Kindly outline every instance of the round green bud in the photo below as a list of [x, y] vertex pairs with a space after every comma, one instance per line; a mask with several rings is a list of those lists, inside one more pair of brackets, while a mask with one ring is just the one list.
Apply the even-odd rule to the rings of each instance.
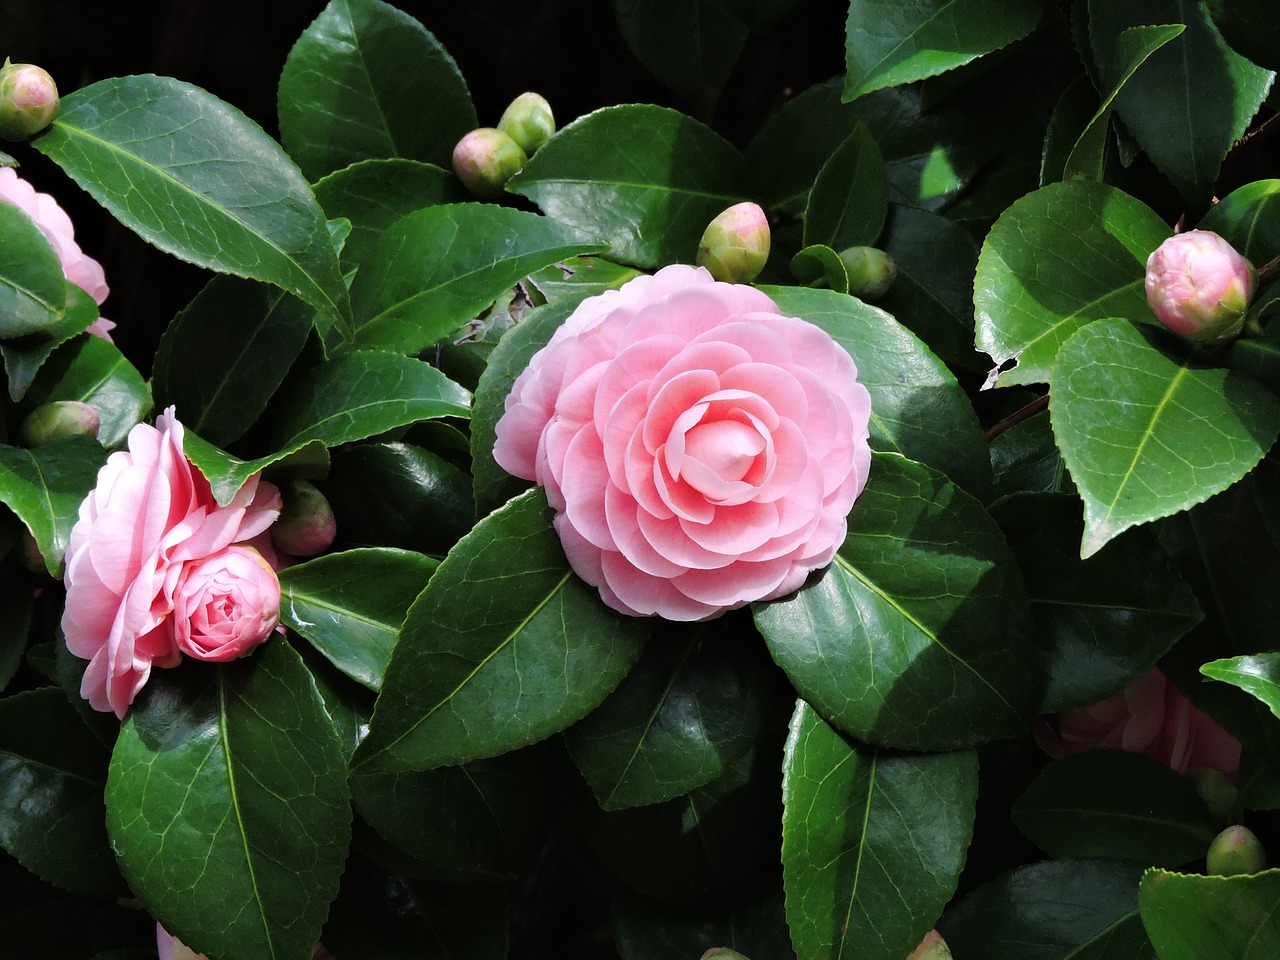
[[537, 93], [526, 92], [514, 99], [501, 116], [497, 128], [508, 135], [530, 156], [555, 133], [556, 127], [553, 113], [547, 100]]
[[502, 196], [507, 181], [527, 164], [527, 156], [522, 148], [507, 134], [495, 128], [478, 128], [465, 135], [455, 147], [452, 157], [453, 169], [466, 188], [479, 199], [493, 200]]
[[770, 228], [764, 211], [755, 203], [745, 202], [729, 207], [712, 220], [705, 230], [698, 247], [696, 265], [706, 268], [716, 280], [732, 283], [748, 283], [755, 279], [764, 267], [769, 255], [771, 240]]
[[1258, 873], [1264, 869], [1266, 862], [1265, 851], [1256, 836], [1248, 829], [1240, 825], [1233, 825], [1222, 831], [1211, 843], [1206, 856], [1207, 872], [1212, 875], [1228, 876]]
[[312, 483], [304, 480], [295, 480], [281, 487], [283, 505], [278, 519], [270, 528], [272, 542], [276, 549], [293, 556], [307, 557], [316, 555], [331, 547], [336, 535], [336, 520], [332, 508], [327, 499]]
[[22, 445], [31, 448], [70, 436], [83, 435], [97, 438], [102, 419], [96, 409], [84, 402], [67, 400], [47, 403], [35, 409], [23, 422], [19, 430], [19, 438]]
[[12, 141], [25, 140], [44, 130], [53, 120], [59, 109], [58, 89], [51, 76], [40, 67], [30, 64], [13, 64], [7, 62], [0, 70], [0, 137]]
[[867, 302], [873, 302], [881, 298], [889, 289], [896, 278], [897, 265], [885, 252], [873, 247], [859, 246], [845, 249], [838, 254], [846, 269], [849, 281], [849, 292]]

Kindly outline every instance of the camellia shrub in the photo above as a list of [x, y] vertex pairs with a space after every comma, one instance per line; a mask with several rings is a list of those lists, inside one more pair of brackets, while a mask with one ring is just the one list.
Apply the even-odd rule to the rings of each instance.
[[[590, 13], [643, 68], [686, 109], [624, 99], [573, 117], [511, 70], [497, 77], [506, 111], [477, 110], [463, 73], [433, 32], [432, 7], [332, 0], [263, 76], [278, 84], [278, 140], [234, 105], [187, 81], [148, 73], [87, 81], [16, 61], [1, 72], [0, 257], [0, 901], [0, 957], [255, 960], [552, 957], [788, 960], [1259, 960], [1280, 955], [1280, 738], [1280, 458], [1280, 157], [1275, 148], [1280, 22], [1263, 0], [847, 0], [617, 0]], [[154, 355], [129, 355], [137, 327], [75, 210], [92, 206], [206, 282], [160, 332]], [[714, 109], [734, 88], [768, 84], [762, 37], [833, 6], [845, 21], [843, 74], [803, 88], [768, 89], [747, 118]], [[544, 66], [584, 85], [573, 59]]]

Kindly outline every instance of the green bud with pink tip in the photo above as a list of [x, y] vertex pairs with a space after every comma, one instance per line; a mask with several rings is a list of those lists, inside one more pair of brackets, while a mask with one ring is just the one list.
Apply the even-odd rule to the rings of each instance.
[[65, 437], [82, 435], [96, 438], [100, 429], [101, 419], [98, 411], [87, 403], [67, 400], [47, 403], [35, 409], [23, 422], [19, 430], [19, 439], [23, 446], [33, 448]]
[[884, 252], [871, 246], [855, 246], [841, 251], [839, 255], [848, 275], [850, 293], [866, 302], [874, 302], [886, 294], [897, 277], [897, 264]]
[[698, 247], [696, 262], [698, 266], [705, 267], [716, 280], [733, 283], [749, 283], [759, 275], [768, 258], [771, 240], [769, 224], [763, 210], [755, 203], [745, 202], [729, 207], [712, 220], [705, 230]]
[[1265, 851], [1257, 837], [1246, 826], [1234, 825], [1222, 831], [1211, 843], [1206, 856], [1207, 872], [1212, 875], [1227, 876], [1258, 873], [1264, 869], [1266, 864]]
[[25, 140], [46, 129], [59, 111], [59, 100], [57, 88], [51, 76], [40, 67], [30, 64], [14, 64], [7, 61], [0, 71], [0, 137], [10, 141]]
[[550, 105], [544, 97], [534, 92], [526, 92], [515, 98], [503, 113], [496, 128], [505, 133], [530, 156], [555, 133], [556, 125]]
[[1145, 279], [1146, 297], [1155, 315], [1166, 328], [1190, 341], [1198, 343], [1217, 343], [1235, 338], [1241, 332], [1256, 285], [1256, 273], [1252, 264], [1215, 232], [1193, 230], [1168, 238], [1148, 258]]
[[524, 167], [528, 159], [524, 150], [506, 133], [495, 128], [478, 128], [465, 135], [455, 147], [452, 157], [452, 166], [457, 176], [472, 194], [483, 200], [495, 200], [502, 196], [507, 181]]

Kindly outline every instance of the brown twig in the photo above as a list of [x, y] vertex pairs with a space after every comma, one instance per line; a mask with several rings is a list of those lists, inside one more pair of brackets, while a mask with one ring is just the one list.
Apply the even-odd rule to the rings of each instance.
[[1013, 427], [1046, 409], [1049, 401], [1049, 395], [1045, 394], [1030, 402], [1009, 416], [999, 421], [985, 432], [984, 437], [988, 444], [1000, 435]]
[[1276, 256], [1256, 270], [1256, 286], [1259, 288], [1280, 274], [1280, 256]]
[[1242, 150], [1251, 144], [1266, 139], [1280, 131], [1280, 113], [1276, 113], [1257, 127], [1248, 131], [1238, 140], [1234, 143], [1224, 159], [1224, 163], [1230, 160]]

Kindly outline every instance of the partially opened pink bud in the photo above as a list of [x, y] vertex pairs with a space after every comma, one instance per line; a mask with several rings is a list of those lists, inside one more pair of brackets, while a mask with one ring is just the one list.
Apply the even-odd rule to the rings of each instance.
[[76, 435], [83, 435], [97, 438], [102, 418], [94, 407], [81, 401], [54, 401], [40, 406], [23, 421], [19, 431], [20, 440], [24, 446], [32, 448], [63, 438]]
[[465, 135], [455, 147], [452, 156], [453, 169], [466, 188], [475, 196], [488, 201], [502, 196], [507, 181], [524, 167], [528, 159], [524, 150], [506, 133], [495, 128], [478, 128]]
[[51, 76], [40, 67], [30, 64], [6, 64], [0, 71], [0, 137], [12, 141], [24, 140], [42, 131], [52, 122], [59, 108], [59, 100], [57, 88]]
[[918, 947], [905, 960], [952, 960], [952, 954], [947, 944], [937, 930], [931, 930], [925, 937]]
[[1225, 829], [1212, 841], [1206, 856], [1206, 867], [1209, 875], [1228, 876], [1259, 873], [1264, 869], [1266, 864], [1265, 850], [1254, 833], [1242, 825], [1233, 825]]
[[329, 548], [336, 536], [336, 521], [331, 505], [321, 492], [312, 484], [304, 480], [296, 480], [283, 487], [283, 508], [278, 519], [269, 530], [272, 543], [277, 550], [298, 557], [312, 557]]
[[1234, 337], [1240, 333], [1256, 284], [1256, 274], [1252, 264], [1215, 232], [1194, 230], [1170, 237], [1150, 255], [1147, 264], [1145, 284], [1147, 299], [1157, 317], [1166, 328], [1190, 341], [1210, 343]]
[[247, 654], [269, 637], [279, 621], [281, 591], [278, 579], [268, 563], [252, 548], [232, 545], [210, 556], [186, 562], [183, 567], [174, 590], [174, 630], [178, 648], [181, 652], [205, 661], [226, 662]]
[[716, 280], [733, 283], [748, 283], [757, 277], [767, 261], [771, 243], [770, 228], [764, 211], [756, 203], [744, 202], [727, 208], [710, 222], [701, 239], [696, 258], [697, 265], [706, 268]]

